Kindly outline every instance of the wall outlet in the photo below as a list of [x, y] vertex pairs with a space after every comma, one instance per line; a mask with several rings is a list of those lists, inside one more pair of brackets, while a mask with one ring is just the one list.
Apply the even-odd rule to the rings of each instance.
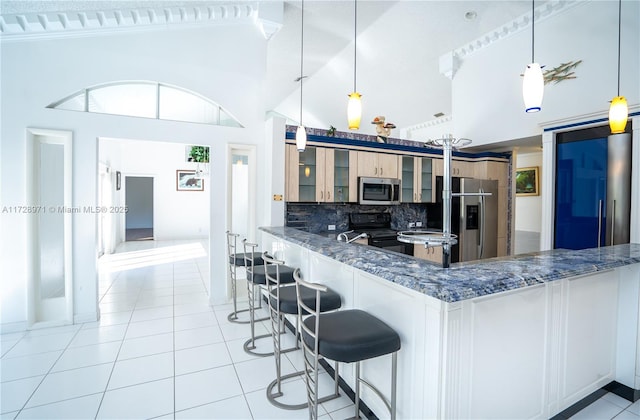
[[336, 225], [328, 225], [328, 230], [331, 231], [335, 231], [336, 229]]
[[412, 222], [411, 221], [408, 225], [409, 228], [414, 228], [416, 225], [416, 223]]
[[416, 227], [422, 227], [422, 222], [419, 221], [415, 223]]

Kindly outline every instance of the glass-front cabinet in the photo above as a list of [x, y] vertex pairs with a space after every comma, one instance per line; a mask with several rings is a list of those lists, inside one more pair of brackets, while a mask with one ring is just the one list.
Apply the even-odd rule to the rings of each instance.
[[357, 174], [355, 170], [357, 158], [355, 151], [318, 147], [308, 147], [302, 152], [298, 152], [294, 145], [287, 145], [286, 151], [287, 169], [287, 181], [286, 186], [287, 196], [286, 201], [291, 202], [357, 202]]
[[428, 202], [432, 202], [432, 159], [424, 157], [402, 156], [401, 161], [402, 194], [401, 195], [402, 202], [417, 203]]

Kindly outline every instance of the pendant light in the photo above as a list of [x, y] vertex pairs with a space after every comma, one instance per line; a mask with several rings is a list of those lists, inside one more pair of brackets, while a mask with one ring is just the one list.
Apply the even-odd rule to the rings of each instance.
[[544, 78], [542, 72], [542, 67], [539, 63], [535, 62], [534, 55], [534, 50], [535, 34], [534, 30], [535, 14], [535, 0], [532, 0], [532, 60], [525, 70], [523, 84], [523, 97], [525, 105], [525, 111], [528, 113], [536, 112], [540, 111], [544, 92]]
[[354, 130], [359, 130], [362, 112], [361, 95], [357, 92], [356, 85], [356, 77], [357, 39], [357, 0], [354, 0], [354, 87], [353, 91], [349, 96], [347, 112], [348, 120], [348, 128]]
[[625, 132], [628, 116], [628, 109], [627, 102], [624, 96], [620, 96], [620, 72], [621, 50], [621, 0], [619, 0], [618, 15], [618, 56], [617, 79], [617, 96], [612, 99], [609, 111], [609, 123], [612, 134], [617, 134]]
[[303, 68], [304, 24], [304, 0], [302, 0], [301, 9], [301, 32], [300, 75], [299, 79], [300, 85], [300, 112], [299, 125], [296, 132], [296, 147], [299, 153], [305, 151], [307, 138], [306, 129], [303, 124], [302, 119], [302, 109], [303, 87]]

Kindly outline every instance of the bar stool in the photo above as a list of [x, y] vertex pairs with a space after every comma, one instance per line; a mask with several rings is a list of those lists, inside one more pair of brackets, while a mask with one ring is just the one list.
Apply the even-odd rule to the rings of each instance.
[[[297, 315], [295, 329], [296, 341], [294, 346], [286, 349], [282, 349], [280, 339], [283, 332], [285, 314], [298, 315], [297, 292], [294, 284], [281, 285], [279, 271], [285, 262], [271, 257], [266, 252], [261, 256], [267, 266], [272, 265], [276, 266], [275, 277], [269, 270], [266, 274], [272, 332], [274, 344], [274, 351], [276, 366], [276, 379], [270, 383], [267, 389], [267, 399], [274, 405], [282, 409], [296, 410], [308, 407], [308, 403], [294, 404], [285, 404], [275, 399], [283, 395], [281, 387], [282, 381], [294, 377], [303, 375], [305, 371], [300, 371], [281, 376], [281, 354], [299, 349], [298, 334], [299, 328]], [[324, 312], [335, 310], [341, 307], [341, 296], [329, 288], [320, 294], [319, 311]], [[316, 308], [316, 291], [303, 287], [302, 298], [309, 307]], [[319, 400], [320, 403], [339, 397], [338, 378], [338, 370], [335, 369], [335, 388], [334, 393]], [[300, 269], [295, 269], [293, 277], [300, 276]], [[274, 387], [278, 387], [275, 393], [273, 391]]]
[[[356, 363], [355, 398], [355, 418], [359, 418], [360, 383], [366, 385], [381, 398], [389, 410], [392, 420], [396, 418], [397, 353], [401, 346], [399, 335], [384, 322], [364, 311], [355, 309], [332, 312], [323, 314], [318, 310], [321, 292], [326, 291], [327, 287], [320, 284], [310, 283], [303, 280], [294, 273], [298, 295], [299, 321], [302, 337], [303, 354], [305, 363], [305, 375], [310, 418], [318, 419], [318, 363], [320, 356], [337, 362]], [[381, 356], [392, 353], [391, 397], [389, 402], [377, 388], [360, 377], [360, 361]], [[303, 286], [314, 290], [316, 295], [316, 308], [308, 307], [302, 297]], [[303, 311], [308, 311], [311, 315], [302, 321]]]
[[[262, 295], [260, 290], [262, 286], [266, 286], [267, 282], [266, 272], [273, 276], [278, 272], [280, 284], [291, 284], [295, 282], [293, 275], [294, 268], [284, 265], [264, 265], [256, 266], [252, 257], [256, 251], [258, 244], [248, 242], [245, 238], [243, 241], [245, 261], [245, 267], [247, 274], [247, 286], [249, 306], [249, 317], [251, 333], [251, 338], [246, 341], [243, 346], [244, 350], [249, 354], [262, 357], [273, 355], [274, 352], [261, 353], [256, 351], [255, 341], [262, 338], [271, 337], [271, 333], [255, 336], [255, 322], [263, 321], [269, 319], [269, 316], [255, 320], [255, 298], [258, 297], [261, 306]], [[260, 260], [263, 261], [261, 255]]]
[[[229, 271], [231, 280], [231, 287], [233, 302], [233, 311], [227, 317], [228, 321], [241, 324], [246, 324], [250, 323], [250, 320], [244, 320], [242, 321], [238, 319], [238, 313], [249, 312], [249, 308], [238, 310], [237, 307], [237, 268], [245, 265], [245, 253], [237, 253], [237, 239], [239, 235], [226, 230], [227, 240], [227, 251]], [[261, 254], [258, 251], [249, 257], [253, 259], [253, 265], [262, 265], [264, 264], [261, 258]]]

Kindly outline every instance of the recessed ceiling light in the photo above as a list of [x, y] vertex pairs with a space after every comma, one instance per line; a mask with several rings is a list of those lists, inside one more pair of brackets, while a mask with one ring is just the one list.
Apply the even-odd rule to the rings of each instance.
[[477, 16], [477, 12], [473, 11], [469, 11], [465, 13], [465, 19], [470, 21], [474, 20]]
[[444, 116], [445, 114], [441, 112], [437, 112], [439, 113], [434, 114], [434, 117], [438, 118]]

